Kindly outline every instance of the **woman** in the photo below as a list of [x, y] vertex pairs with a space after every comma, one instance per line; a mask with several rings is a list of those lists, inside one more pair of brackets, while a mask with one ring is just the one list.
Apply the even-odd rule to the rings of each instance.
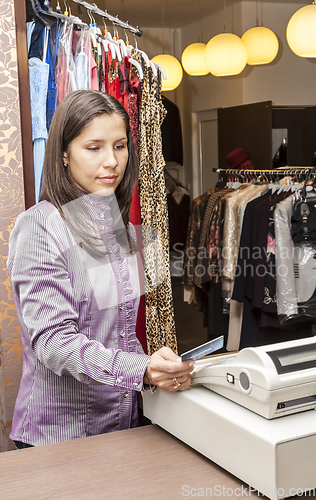
[[40, 203], [20, 215], [11, 234], [8, 261], [19, 319], [21, 323], [24, 352], [23, 374], [15, 408], [11, 437], [18, 447], [51, 443], [134, 427], [138, 423], [136, 392], [148, 389], [153, 385], [167, 391], [176, 391], [189, 385], [193, 362], [183, 362], [168, 348], [164, 347], [150, 357], [144, 354], [135, 334], [135, 330], [139, 293], [139, 281], [133, 227], [127, 222], [133, 189], [137, 178], [137, 166], [127, 113], [117, 100], [105, 94], [93, 91], [76, 91], [65, 98], [55, 111], [48, 138], [43, 173], [43, 186]]

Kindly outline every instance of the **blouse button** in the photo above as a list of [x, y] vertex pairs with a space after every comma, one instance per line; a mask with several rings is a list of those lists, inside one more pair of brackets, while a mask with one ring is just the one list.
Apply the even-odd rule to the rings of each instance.
[[124, 307], [123, 304], [120, 304], [119, 307], [120, 310], [122, 311]]
[[104, 225], [101, 225], [98, 227], [102, 230], [104, 230]]
[[139, 379], [135, 378], [137, 379], [134, 379], [133, 384], [135, 387], [139, 385]]
[[105, 216], [104, 213], [100, 213], [100, 218], [103, 219], [104, 219]]
[[124, 395], [124, 398], [128, 397], [128, 392], [124, 392], [123, 397]]
[[120, 276], [119, 276], [116, 278], [117, 282], [121, 282], [122, 281]]
[[120, 384], [122, 383], [123, 379], [122, 375], [121, 377], [120, 375], [117, 379], [117, 383]]
[[125, 332], [123, 329], [120, 333], [120, 335], [123, 339], [125, 336]]

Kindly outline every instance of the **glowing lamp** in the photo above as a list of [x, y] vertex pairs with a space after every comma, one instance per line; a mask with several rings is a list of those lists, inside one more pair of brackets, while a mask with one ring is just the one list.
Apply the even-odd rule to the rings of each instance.
[[293, 52], [300, 57], [311, 58], [316, 58], [316, 5], [314, 4], [303, 7], [294, 13], [289, 22], [287, 27], [286, 34], [288, 44]]
[[206, 45], [205, 54], [206, 62], [210, 72], [215, 76], [227, 76], [236, 75], [242, 72], [246, 65], [247, 61], [247, 51], [245, 46], [241, 39], [237, 35], [230, 33], [222, 33], [212, 38]]
[[194, 76], [201, 76], [205, 75], [209, 73], [209, 69], [206, 63], [205, 56], [205, 50], [206, 44], [202, 43], [194, 43], [185, 48], [183, 52], [181, 60], [183, 68], [189, 75]]
[[247, 59], [247, 63], [250, 65], [258, 65], [267, 64], [273, 61], [278, 53], [279, 47], [279, 42], [277, 37], [273, 31], [265, 27], [258, 26], [252, 28], [245, 32], [241, 39], [245, 44], [248, 56]]
[[165, 81], [162, 77], [162, 91], [169, 91], [173, 90], [178, 87], [182, 80], [183, 74], [182, 66], [178, 60], [174, 57], [170, 55], [166, 54], [160, 54], [151, 59], [152, 61], [162, 66], [166, 74], [167, 79]]

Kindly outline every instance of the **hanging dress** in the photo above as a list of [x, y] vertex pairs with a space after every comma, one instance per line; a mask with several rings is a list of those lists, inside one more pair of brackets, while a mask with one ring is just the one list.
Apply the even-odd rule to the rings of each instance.
[[[177, 348], [172, 291], [169, 262], [169, 223], [164, 171], [165, 164], [162, 152], [161, 125], [165, 115], [165, 111], [161, 102], [161, 87], [160, 76], [154, 77], [150, 69], [145, 66], [144, 71], [144, 78], [141, 82], [142, 90], [142, 102], [139, 119], [139, 191], [143, 232], [144, 266], [146, 285], [145, 303], [146, 307], [146, 329], [148, 353], [151, 354], [164, 346], [168, 346], [176, 352]], [[138, 50], [132, 49], [132, 57], [142, 65], [142, 58]], [[156, 280], [151, 279], [154, 273]]]
[[[49, 131], [53, 115], [56, 109], [57, 103], [57, 87], [55, 70], [56, 66], [57, 51], [59, 38], [60, 34], [60, 23], [58, 22], [56, 26], [55, 41], [52, 45], [54, 49], [53, 56], [48, 43], [48, 47], [46, 59], [45, 63], [49, 64], [49, 72], [48, 85], [47, 98], [46, 115], [46, 119], [47, 131]], [[49, 33], [50, 41], [52, 40], [52, 28]]]
[[[36, 203], [39, 201], [42, 173], [45, 151], [47, 137], [46, 114], [46, 109], [49, 71], [50, 67], [47, 63], [37, 57], [33, 57], [29, 59], [30, 100], [31, 104], [32, 134], [33, 144], [34, 169], [35, 191], [35, 197]], [[48, 30], [43, 30], [43, 57], [46, 58], [48, 43]]]
[[74, 32], [73, 37], [74, 62], [75, 70], [75, 76], [77, 88], [79, 90], [89, 90], [91, 86], [90, 59], [89, 52], [91, 48], [90, 35], [83, 30], [78, 34], [78, 32]]
[[56, 76], [58, 96], [58, 104], [70, 93], [77, 90], [75, 75], [75, 68], [72, 49], [73, 35], [73, 26], [71, 23], [65, 22], [61, 30], [58, 43], [57, 54]]

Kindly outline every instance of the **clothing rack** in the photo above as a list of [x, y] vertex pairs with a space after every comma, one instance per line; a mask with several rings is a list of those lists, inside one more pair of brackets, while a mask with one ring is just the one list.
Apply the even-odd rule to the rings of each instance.
[[240, 175], [244, 173], [263, 174], [287, 175], [287, 174], [296, 172], [301, 173], [305, 171], [310, 173], [312, 170], [316, 171], [316, 166], [287, 166], [279, 169], [265, 170], [261, 170], [253, 169], [255, 170], [245, 169], [233, 169], [229, 168], [225, 169], [217, 168], [213, 168], [213, 172], [217, 173], [230, 174]]
[[130, 25], [128, 21], [124, 22], [120, 20], [118, 16], [113, 16], [108, 13], [107, 10], [103, 11], [104, 10], [99, 9], [95, 3], [91, 4], [90, 4], [83, 0], [72, 0], [72, 1], [81, 6], [82, 6], [93, 13], [98, 15], [110, 21], [114, 24], [124, 29], [128, 30], [139, 37], [143, 36], [142, 35], [142, 30], [137, 26], [136, 28]]

